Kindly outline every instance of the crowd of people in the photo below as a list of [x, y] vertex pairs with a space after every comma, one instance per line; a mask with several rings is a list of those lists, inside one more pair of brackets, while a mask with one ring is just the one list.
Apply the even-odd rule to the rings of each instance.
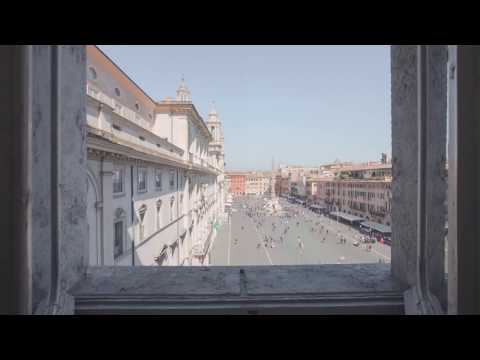
[[[335, 244], [342, 245], [347, 245], [349, 242], [345, 233], [333, 232], [327, 226], [331, 220], [327, 219], [324, 215], [320, 215], [312, 213], [305, 209], [288, 204], [283, 205], [282, 210], [274, 214], [272, 214], [266, 211], [264, 202], [256, 200], [257, 201], [248, 201], [243, 203], [241, 210], [253, 223], [256, 230], [261, 235], [261, 239], [257, 244], [256, 249], [267, 248], [275, 248], [278, 246], [285, 245], [291, 237], [290, 234], [297, 234], [295, 238], [296, 246], [300, 254], [304, 252], [305, 245], [298, 231], [293, 231], [292, 226], [296, 230], [301, 226], [307, 225], [310, 233], [318, 234], [319, 242], [324, 243], [334, 238], [338, 240]], [[372, 239], [367, 236], [358, 234], [354, 229], [348, 229], [346, 233], [351, 232], [350, 237], [350, 243], [355, 246], [362, 246], [365, 251], [372, 252]], [[272, 230], [267, 233], [263, 232], [266, 228]], [[265, 226], [270, 220], [272, 225]], [[234, 244], [238, 244], [238, 239], [235, 239]], [[244, 225], [240, 230], [245, 231]]]

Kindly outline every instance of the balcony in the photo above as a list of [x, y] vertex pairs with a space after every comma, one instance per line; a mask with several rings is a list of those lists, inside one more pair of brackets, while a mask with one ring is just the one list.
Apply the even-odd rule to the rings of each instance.
[[90, 86], [92, 85], [87, 84], [87, 93], [89, 96], [106, 105], [113, 109], [115, 108], [115, 105], [112, 98], [111, 98], [99, 90], [94, 87]]
[[143, 128], [149, 131], [152, 129], [153, 123], [148, 121], [144, 119], [136, 112], [124, 106], [100, 90], [94, 87], [87, 83], [87, 93], [88, 95], [101, 103], [110, 107], [114, 113]]

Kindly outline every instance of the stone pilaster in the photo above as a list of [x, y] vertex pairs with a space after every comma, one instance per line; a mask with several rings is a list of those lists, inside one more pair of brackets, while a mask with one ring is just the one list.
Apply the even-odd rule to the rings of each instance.
[[114, 229], [113, 220], [115, 208], [113, 210], [113, 163], [112, 163], [103, 159], [101, 167], [101, 174], [100, 172], [103, 205], [102, 210], [102, 248], [103, 252], [102, 257], [102, 265], [114, 265], [114, 240], [113, 227]]
[[418, 168], [417, 108], [417, 45], [402, 46], [393, 45], [391, 49], [391, 105], [392, 127], [392, 252], [391, 266], [393, 275], [398, 279], [411, 286], [416, 283], [417, 220], [417, 190]]

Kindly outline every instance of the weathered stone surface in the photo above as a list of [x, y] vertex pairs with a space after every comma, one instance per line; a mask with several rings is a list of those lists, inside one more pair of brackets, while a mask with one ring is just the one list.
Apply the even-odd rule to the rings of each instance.
[[140, 295], [153, 294], [160, 296], [183, 295], [240, 295], [240, 277], [239, 272], [226, 267], [158, 267], [104, 266], [106, 267], [90, 267], [84, 279], [73, 288], [71, 293], [75, 295], [90, 294]]
[[33, 175], [32, 180], [32, 279], [32, 312], [36, 313], [39, 308], [46, 306], [45, 302], [48, 301], [48, 295], [50, 290], [51, 270], [50, 263], [51, 259], [52, 215], [51, 192], [51, 103], [51, 55], [50, 46], [40, 45], [33, 47], [33, 59], [32, 122], [32, 171]]
[[445, 233], [444, 226], [446, 219], [446, 210], [445, 206], [447, 189], [445, 168], [446, 164], [446, 144], [447, 108], [447, 48], [443, 45], [428, 46], [428, 61], [429, 75], [427, 79], [428, 108], [427, 123], [427, 139], [426, 180], [427, 187], [426, 192], [426, 226], [427, 230], [426, 257], [428, 262], [427, 273], [430, 291], [435, 295], [445, 308], [446, 304], [445, 257]]
[[[426, 127], [425, 132], [426, 154], [425, 162], [422, 166], [425, 171], [425, 211], [419, 214], [418, 203], [420, 193], [418, 188], [419, 172], [419, 147], [417, 46], [402, 46], [391, 46], [392, 128], [392, 161], [393, 165], [392, 198], [392, 275], [409, 286], [416, 286], [421, 273], [417, 263], [426, 264], [426, 276], [430, 291], [445, 304], [444, 259], [444, 236], [446, 187], [445, 176], [446, 146], [446, 94], [447, 54], [445, 46], [427, 46], [427, 71], [425, 75], [426, 82], [424, 88], [426, 97]], [[424, 218], [426, 229], [425, 234], [418, 234], [418, 215]], [[426, 245], [425, 254], [421, 254], [420, 247], [424, 241]]]
[[257, 294], [281, 294], [294, 293], [298, 294], [319, 293], [354, 292], [392, 291], [401, 289], [401, 285], [391, 277], [389, 264], [372, 264], [338, 265], [331, 265], [307, 266], [288, 266], [266, 267], [262, 266], [245, 268], [245, 283], [246, 293], [250, 295]]
[[[57, 73], [54, 65], [54, 53], [51, 46], [33, 46], [33, 87], [32, 180], [33, 197], [32, 206], [32, 244], [33, 312], [41, 314], [53, 311], [60, 313], [73, 313], [73, 300], [66, 292], [84, 274], [86, 267], [85, 256], [88, 236], [86, 213], [86, 150], [85, 73], [86, 55], [84, 46], [58, 46], [59, 69]], [[52, 139], [52, 127], [55, 121], [53, 106], [58, 102], [58, 135]], [[54, 78], [58, 79], [58, 99], [54, 90]], [[58, 162], [57, 183], [52, 167]], [[56, 231], [58, 235], [58, 247], [52, 246]], [[58, 157], [52, 153], [57, 138]], [[58, 215], [56, 219], [53, 209], [58, 203]], [[57, 204], [53, 204], [55, 191], [58, 195]]]
[[416, 284], [417, 252], [417, 210], [418, 152], [417, 121], [417, 48], [414, 44], [409, 46], [401, 45], [392, 45], [391, 50], [391, 100], [392, 132], [392, 255], [391, 263], [392, 273], [396, 278], [408, 285]]
[[71, 292], [75, 299], [75, 312], [79, 314], [349, 314], [353, 313], [366, 314], [403, 314], [403, 287], [392, 279], [388, 265], [365, 265], [273, 266], [191, 268], [179, 267], [143, 267], [137, 268], [125, 267], [91, 268], [87, 276], [74, 287]]

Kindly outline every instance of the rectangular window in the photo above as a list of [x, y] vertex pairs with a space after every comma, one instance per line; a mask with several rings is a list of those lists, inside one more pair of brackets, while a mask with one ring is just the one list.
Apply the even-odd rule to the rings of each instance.
[[114, 223], [114, 256], [115, 258], [119, 256], [123, 253], [123, 236], [124, 230], [123, 221], [119, 221]]
[[120, 194], [124, 192], [124, 170], [122, 169], [115, 169], [113, 172], [113, 193], [116, 194]]
[[169, 185], [170, 183], [170, 188], [174, 188], [175, 184], [175, 173], [172, 169], [172, 171], [170, 171], [170, 178]]
[[137, 182], [138, 180], [137, 187], [138, 192], [146, 192], [147, 190], [147, 169], [145, 168], [138, 168], [138, 177]]
[[157, 190], [162, 190], [162, 174], [161, 170], [157, 169], [156, 168], [155, 175], [155, 185]]

